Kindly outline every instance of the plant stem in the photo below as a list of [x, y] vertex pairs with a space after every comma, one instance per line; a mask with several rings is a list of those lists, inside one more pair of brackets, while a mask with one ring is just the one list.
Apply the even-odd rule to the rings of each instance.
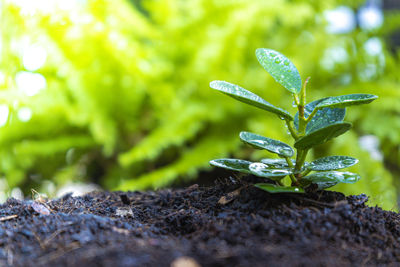
[[[299, 150], [296, 157], [296, 161], [295, 172], [300, 172], [302, 167], [304, 164], [308, 151], [308, 149], [304, 150]], [[301, 176], [303, 175], [296, 175], [297, 180], [301, 179]]]
[[296, 141], [299, 137], [296, 132], [292, 124], [290, 123], [292, 122], [286, 119], [285, 121], [289, 131], [292, 136]]
[[306, 122], [307, 124], [310, 120], [311, 122], [311, 120], [317, 112], [318, 112], [319, 108], [315, 108], [309, 116], [307, 117]]
[[295, 104], [298, 106], [300, 103], [299, 98], [297, 94], [293, 94]]
[[[298, 184], [296, 179], [294, 175], [295, 174], [290, 174], [289, 176], [292, 182], [292, 184], [298, 185], [296, 184]], [[294, 168], [292, 167], [294, 167], [292, 162], [289, 158], [285, 157], [286, 162], [287, 162], [289, 167], [292, 169]]]
[[304, 171], [301, 175], [301, 177], [303, 177], [310, 173], [312, 171], [308, 169], [309, 170]]
[[309, 81], [311, 77], [307, 77], [307, 78], [303, 84], [303, 85], [300, 92], [300, 105], [305, 106], [306, 102], [306, 88]]
[[306, 87], [310, 78], [311, 77], [308, 77], [303, 84], [303, 85], [300, 92], [300, 101], [298, 105], [299, 121], [299, 131], [301, 135], [304, 135], [305, 133], [307, 121], [305, 117], [305, 113], [306, 97]]
[[301, 155], [303, 152], [303, 150], [298, 149], [297, 151], [296, 160], [295, 171], [297, 171], [301, 169], [301, 166], [299, 166]]

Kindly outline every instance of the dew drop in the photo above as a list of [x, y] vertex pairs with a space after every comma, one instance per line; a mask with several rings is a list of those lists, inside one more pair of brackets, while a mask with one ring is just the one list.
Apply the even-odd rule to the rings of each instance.
[[290, 173], [289, 171], [283, 170], [271, 170], [272, 175], [273, 174], [286, 175]]
[[286, 119], [282, 116], [280, 116], [278, 117], [282, 120]]
[[292, 71], [289, 69], [286, 71], [290, 73]]
[[256, 145], [265, 146], [266, 144], [266, 142], [261, 140], [251, 140], [251, 144], [252, 143]]
[[255, 162], [257, 163], [253, 163], [249, 165], [249, 169], [254, 172], [258, 173], [262, 173], [263, 171], [268, 170], [268, 165], [264, 164], [265, 163]]
[[299, 188], [295, 188], [294, 191], [298, 192], [299, 190]]
[[275, 63], [279, 64], [280, 62], [281, 64], [281, 60], [277, 59], [276, 58]]
[[279, 154], [284, 156], [287, 157], [291, 157], [293, 154], [293, 152], [291, 148], [285, 147], [281, 147], [283, 148], [279, 148], [278, 151]]
[[354, 163], [355, 162], [351, 159], [346, 159], [342, 161], [344, 164], [349, 165]]
[[284, 65], [289, 66], [289, 61], [285, 61], [284, 64]]

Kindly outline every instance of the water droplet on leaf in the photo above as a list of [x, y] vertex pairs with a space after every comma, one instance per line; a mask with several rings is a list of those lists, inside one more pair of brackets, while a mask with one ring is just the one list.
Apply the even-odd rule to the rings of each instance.
[[284, 156], [289, 157], [292, 155], [292, 151], [291, 149], [286, 147], [283, 147], [278, 149], [278, 153]]
[[342, 161], [344, 162], [343, 163], [347, 165], [347, 164], [351, 164], [355, 161], [351, 159], [346, 159]]
[[279, 174], [286, 175], [290, 173], [289, 171], [283, 170], [271, 170], [271, 173], [275, 174]]

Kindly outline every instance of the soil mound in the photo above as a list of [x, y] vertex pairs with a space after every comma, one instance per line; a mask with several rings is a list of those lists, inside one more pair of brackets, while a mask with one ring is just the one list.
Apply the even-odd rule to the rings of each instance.
[[184, 189], [174, 189], [151, 192], [94, 192], [81, 197], [66, 196], [48, 202], [36, 200], [20, 201], [11, 198], [0, 208], [0, 266], [160, 266], [188, 267], [205, 266], [341, 266], [400, 265], [400, 214], [365, 205], [368, 198], [364, 195], [345, 197], [342, 193], [324, 191], [306, 194], [270, 194], [251, 186], [254, 176], [239, 180], [219, 181], [214, 187], [201, 187], [194, 185]]

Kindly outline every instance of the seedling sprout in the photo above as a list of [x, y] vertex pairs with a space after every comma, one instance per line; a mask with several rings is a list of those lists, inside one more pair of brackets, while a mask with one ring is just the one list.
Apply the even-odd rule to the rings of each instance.
[[[358, 161], [355, 157], [343, 156], [330, 156], [317, 159], [311, 162], [306, 162], [307, 154], [313, 147], [324, 143], [347, 132], [352, 126], [351, 122], [343, 122], [347, 107], [355, 105], [367, 104], [378, 98], [375, 94], [353, 94], [329, 97], [306, 103], [306, 90], [310, 77], [303, 82], [296, 67], [290, 60], [280, 53], [271, 49], [260, 48], [256, 50], [256, 57], [262, 66], [275, 80], [292, 93], [297, 113], [293, 116], [287, 111], [271, 104], [257, 95], [237, 85], [224, 81], [211, 81], [210, 87], [238, 100], [245, 103], [275, 114], [284, 121], [294, 141], [294, 148], [283, 142], [249, 132], [242, 131], [239, 135], [241, 141], [257, 149], [262, 149], [278, 155], [278, 159], [266, 158], [257, 163], [244, 160], [227, 158], [210, 160], [210, 164], [214, 166], [267, 178], [274, 181], [274, 183], [258, 183], [254, 186], [271, 193], [303, 193], [307, 190], [328, 188], [340, 183], [356, 183], [361, 177], [356, 173], [336, 171], [355, 165]], [[286, 177], [290, 177], [291, 186], [285, 186], [282, 180]]]

